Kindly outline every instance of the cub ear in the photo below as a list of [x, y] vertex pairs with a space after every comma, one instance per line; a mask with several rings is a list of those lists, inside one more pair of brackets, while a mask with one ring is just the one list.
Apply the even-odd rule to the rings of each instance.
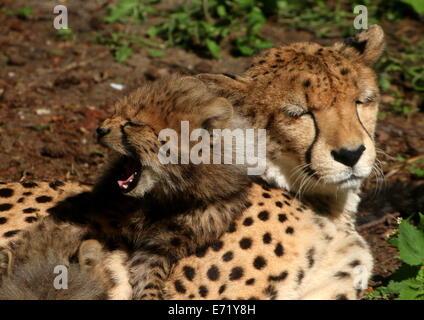
[[214, 99], [206, 105], [202, 106], [201, 111], [201, 127], [209, 131], [215, 128], [223, 128], [227, 127], [227, 124], [233, 116], [233, 107], [227, 99], [220, 97]]
[[356, 36], [348, 38], [342, 43], [337, 43], [333, 46], [343, 54], [351, 59], [360, 61], [369, 66], [376, 62], [381, 55], [384, 49], [385, 45], [384, 36], [384, 32], [382, 28], [378, 25], [372, 25], [369, 29], [357, 34]]
[[103, 257], [103, 253], [102, 246], [97, 240], [92, 239], [88, 240], [84, 240], [80, 246], [78, 254], [79, 262], [80, 266], [84, 269], [88, 269], [92, 268], [101, 263]]
[[240, 96], [244, 96], [245, 92], [249, 91], [250, 78], [225, 74], [199, 74], [195, 76], [207, 85], [206, 86], [218, 95], [230, 98], [237, 98]]

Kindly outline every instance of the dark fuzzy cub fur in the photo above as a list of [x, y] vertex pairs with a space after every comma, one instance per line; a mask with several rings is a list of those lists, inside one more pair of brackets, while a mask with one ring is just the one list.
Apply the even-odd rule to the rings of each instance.
[[158, 158], [159, 149], [163, 144], [157, 139], [161, 129], [172, 128], [180, 135], [181, 120], [189, 121], [191, 131], [196, 128], [212, 129], [233, 127], [236, 121], [233, 117], [232, 108], [229, 102], [210, 93], [202, 82], [190, 77], [181, 78], [173, 77], [153, 84], [144, 86], [117, 104], [115, 115], [102, 124], [103, 134], [100, 141], [123, 156], [113, 167], [101, 184], [104, 188], [105, 184], [119, 192], [116, 182], [119, 172], [124, 170], [123, 165], [126, 161], [135, 161], [139, 168], [141, 177], [134, 188], [127, 193], [129, 201], [136, 201], [137, 205], [130, 214], [125, 211], [126, 221], [121, 217], [121, 232], [134, 253], [129, 261], [129, 265], [135, 299], [159, 299], [163, 297], [163, 282], [168, 276], [171, 266], [178, 260], [215, 241], [226, 231], [231, 221], [238, 216], [247, 205], [246, 198], [250, 181], [243, 166], [223, 164], [162, 164]]
[[[85, 233], [83, 228], [55, 224], [48, 216], [34, 228], [24, 232], [23, 239], [15, 244], [13, 250], [5, 249], [0, 249], [0, 300], [71, 300], [76, 299], [80, 300], [103, 299], [107, 298], [107, 286], [105, 282], [98, 278], [93, 270], [93, 266], [85, 265], [86, 261], [77, 261], [77, 254]], [[67, 288], [55, 288], [54, 283], [56, 277], [62, 272], [54, 273], [55, 268], [60, 265], [67, 267]]]

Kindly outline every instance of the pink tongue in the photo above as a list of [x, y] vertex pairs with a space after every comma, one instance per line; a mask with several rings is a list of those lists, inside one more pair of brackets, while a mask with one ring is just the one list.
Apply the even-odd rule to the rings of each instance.
[[133, 180], [135, 178], [135, 174], [132, 174], [130, 177], [125, 180], [118, 180], [117, 182], [120, 188], [126, 188], [123, 186], [128, 186], [132, 179]]

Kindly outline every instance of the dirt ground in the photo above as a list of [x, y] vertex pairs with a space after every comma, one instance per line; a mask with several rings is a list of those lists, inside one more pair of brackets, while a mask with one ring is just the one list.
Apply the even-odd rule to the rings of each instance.
[[[123, 64], [115, 62], [109, 48], [95, 43], [93, 39], [99, 31], [119, 27], [103, 24], [101, 19], [106, 1], [74, 1], [68, 4], [70, 25], [77, 36], [74, 41], [59, 41], [55, 39], [56, 31], [52, 26], [54, 1], [26, 1], [0, 0], [0, 5], [16, 8], [29, 3], [35, 12], [28, 20], [22, 20], [1, 10], [0, 18], [0, 181], [9, 181], [43, 179], [60, 179], [93, 183], [108, 158], [108, 151], [96, 143], [95, 128], [110, 113], [113, 102], [126, 94], [146, 80], [150, 81], [173, 72], [188, 73], [213, 72], [240, 73], [249, 66], [251, 58], [232, 57], [224, 50], [223, 58], [218, 61], [204, 59], [178, 48], [168, 48], [164, 58], [151, 58], [143, 48]], [[414, 178], [406, 167], [393, 158], [400, 156], [408, 160], [424, 155], [424, 115], [422, 110], [410, 117], [400, 116], [389, 113], [379, 122], [377, 132], [377, 145], [380, 149], [379, 158], [386, 178], [381, 188], [377, 188], [376, 181], [372, 176], [365, 184], [359, 215], [359, 229], [369, 242], [376, 258], [376, 274], [383, 277], [391, 274], [399, 264], [396, 250], [386, 243], [387, 236], [396, 229], [396, 217], [424, 211], [424, 186], [423, 179]], [[277, 45], [297, 41], [316, 41], [324, 44], [334, 41], [317, 39], [311, 33], [289, 29], [278, 25], [268, 24], [263, 33]], [[406, 36], [416, 35], [423, 36], [423, 26], [412, 23], [402, 24]], [[388, 46], [395, 46], [397, 41], [391, 36], [403, 32], [401, 27], [392, 25], [383, 26], [388, 33]], [[120, 91], [112, 88], [111, 83], [124, 84], [124, 90]], [[383, 96], [382, 110], [388, 109], [384, 102], [391, 98]]]

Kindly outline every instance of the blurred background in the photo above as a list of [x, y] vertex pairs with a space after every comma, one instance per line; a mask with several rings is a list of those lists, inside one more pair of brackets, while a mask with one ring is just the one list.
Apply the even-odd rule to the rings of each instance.
[[[96, 143], [95, 128], [110, 112], [114, 101], [125, 95], [145, 81], [151, 81], [172, 73], [194, 74], [204, 72], [241, 74], [250, 64], [253, 55], [263, 49], [298, 41], [315, 41], [322, 44], [329, 44], [353, 34], [354, 6], [358, 4], [366, 5], [370, 24], [380, 23], [387, 35], [387, 50], [377, 66], [382, 99], [376, 138], [381, 166], [385, 176], [384, 183], [371, 176], [365, 184], [359, 216], [359, 229], [372, 246], [377, 264], [373, 285], [385, 284], [387, 279], [401, 264], [396, 246], [387, 242], [387, 237], [398, 229], [398, 217], [412, 217], [418, 222], [418, 213], [424, 210], [424, 0], [326, 1], [294, 0], [237, 0], [233, 1], [217, 0], [166, 1], [152, 0], [108, 0], [84, 1], [0, 0], [0, 182], [46, 179], [74, 180], [92, 184], [107, 160], [107, 151]], [[53, 28], [53, 7], [63, 3], [68, 9], [68, 29], [57, 30]], [[391, 295], [379, 290], [370, 293], [370, 298], [383, 298]]]

